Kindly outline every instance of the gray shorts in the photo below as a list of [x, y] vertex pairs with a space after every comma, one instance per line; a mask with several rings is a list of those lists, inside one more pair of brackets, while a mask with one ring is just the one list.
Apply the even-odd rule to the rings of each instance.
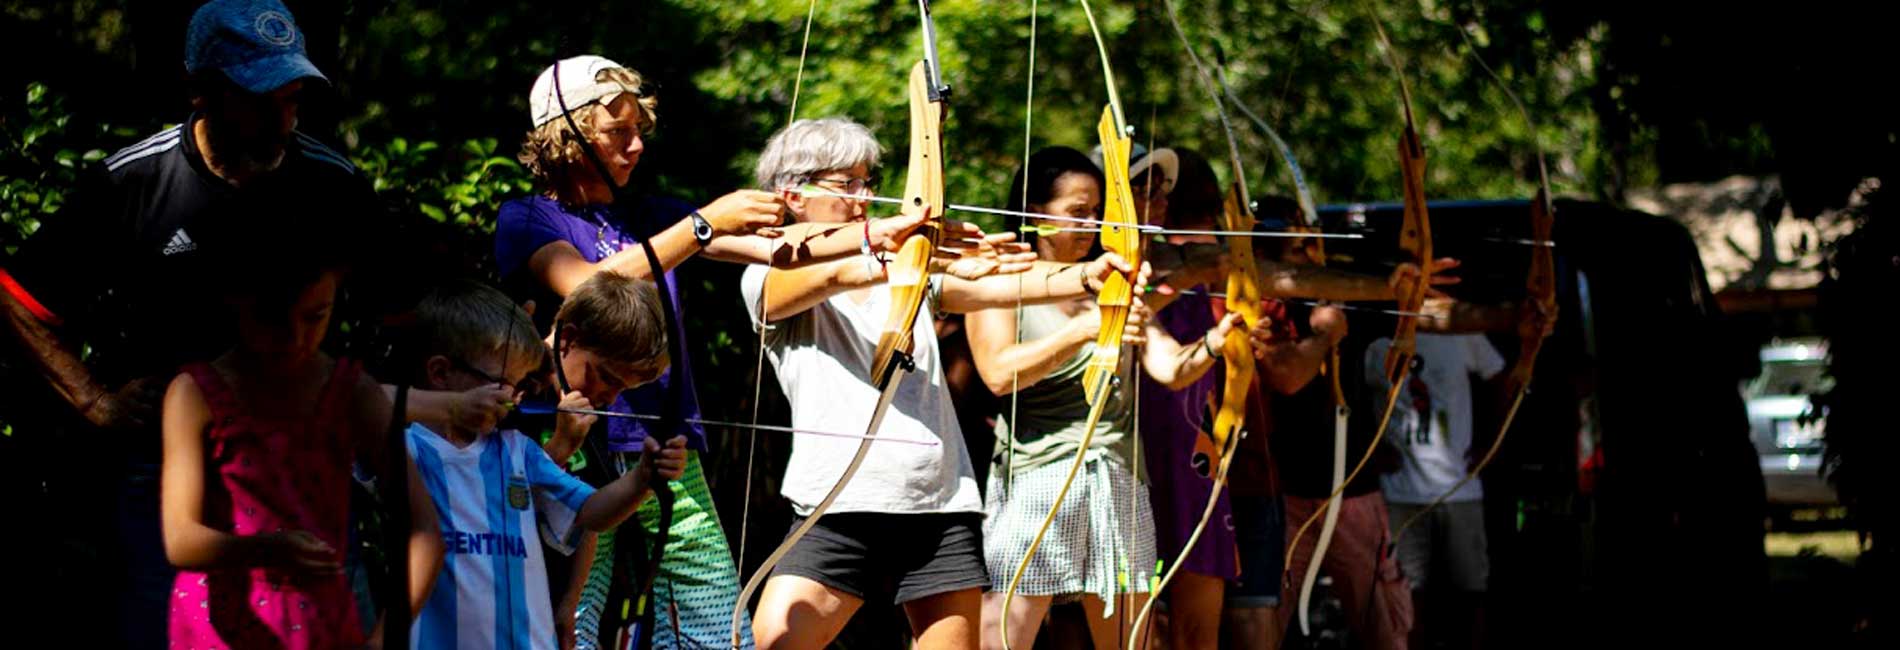
[[[1477, 593], [1486, 592], [1489, 566], [1482, 502], [1478, 501], [1444, 502], [1413, 524], [1397, 542], [1397, 554], [1400, 566], [1415, 591], [1438, 588]], [[1389, 517], [1394, 535], [1402, 524], [1424, 508], [1424, 504], [1387, 503]]]

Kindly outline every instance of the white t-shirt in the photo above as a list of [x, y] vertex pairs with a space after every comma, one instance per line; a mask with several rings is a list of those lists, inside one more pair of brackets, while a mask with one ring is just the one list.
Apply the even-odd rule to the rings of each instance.
[[[1470, 468], [1466, 455], [1472, 444], [1472, 375], [1488, 381], [1504, 369], [1504, 359], [1484, 336], [1476, 334], [1448, 335], [1420, 334], [1416, 336], [1417, 362], [1400, 391], [1386, 435], [1387, 441], [1401, 450], [1403, 461], [1399, 470], [1381, 477], [1384, 496], [1389, 503], [1428, 504], [1465, 477]], [[1379, 409], [1391, 387], [1384, 376], [1384, 358], [1392, 341], [1388, 336], [1372, 343], [1365, 352], [1365, 369], [1368, 386], [1376, 390]], [[1471, 501], [1483, 499], [1481, 480], [1474, 480], [1461, 487], [1446, 501]]]
[[[899, 387], [877, 433], [878, 438], [937, 442], [936, 446], [873, 441], [865, 461], [832, 506], [829, 512], [934, 513], [983, 511], [973, 469], [941, 369], [937, 337], [927, 312], [915, 322], [913, 372], [898, 371]], [[794, 428], [863, 435], [879, 396], [868, 378], [876, 344], [889, 311], [890, 290], [879, 285], [861, 305], [842, 293], [800, 314], [771, 325], [765, 336], [767, 352], [791, 407]], [[860, 444], [859, 440], [794, 433], [794, 445], [781, 492], [801, 516], [809, 514], [835, 484]], [[767, 267], [755, 264], [746, 269], [741, 284], [744, 301], [755, 322]]]
[[536, 528], [551, 545], [568, 552], [578, 539], [577, 514], [595, 489], [563, 471], [529, 438], [513, 430], [483, 436], [461, 449], [419, 423], [410, 425], [406, 442], [421, 479], [434, 501], [445, 548], [445, 560], [430, 597], [416, 617], [411, 634], [411, 647], [471, 650], [505, 648], [552, 650], [557, 647], [546, 568]]

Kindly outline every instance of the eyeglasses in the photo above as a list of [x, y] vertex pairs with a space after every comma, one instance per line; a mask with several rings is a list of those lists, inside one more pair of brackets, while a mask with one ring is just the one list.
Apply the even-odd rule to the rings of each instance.
[[472, 375], [480, 379], [485, 383], [499, 385], [507, 385], [506, 380], [490, 374], [485, 371], [475, 367], [471, 364], [460, 359], [450, 359], [451, 363], [456, 370]]
[[810, 182], [822, 185], [837, 192], [849, 194], [859, 194], [864, 193], [877, 183], [877, 179], [874, 175], [860, 178], [814, 178]]
[[[500, 386], [506, 386], [510, 385], [504, 378], [495, 376], [460, 359], [451, 359], [450, 362], [453, 368], [482, 380], [484, 384]], [[526, 395], [540, 395], [544, 388], [544, 382], [531, 374], [512, 386]]]

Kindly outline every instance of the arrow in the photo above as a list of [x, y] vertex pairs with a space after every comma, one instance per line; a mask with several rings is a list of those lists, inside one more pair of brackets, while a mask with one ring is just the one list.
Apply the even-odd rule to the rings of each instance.
[[[1305, 238], [1358, 239], [1364, 239], [1365, 235], [1356, 233], [1300, 233], [1292, 232], [1174, 229], [1158, 228], [1149, 226], [1137, 228], [1143, 232], [1152, 235], [1207, 235], [1227, 237]], [[1063, 232], [1076, 232], [1089, 233], [1098, 232], [1093, 228], [1068, 228], [1044, 225], [1026, 225], [1019, 228], [1023, 232], [1032, 232], [1043, 235], [1048, 235]]]
[[[871, 436], [804, 429], [772, 425], [752, 424], [685, 418], [683, 422], [702, 426], [739, 429], [748, 429], [862, 440]], [[593, 409], [560, 408], [543, 403], [523, 403], [518, 406], [520, 413], [540, 415], [559, 413], [578, 414], [635, 419], [646, 421], [659, 421], [661, 416], [617, 412]], [[900, 439], [878, 436], [877, 441], [928, 446], [939, 446], [938, 441]]]
[[[1420, 312], [1364, 307], [1341, 303], [1315, 300], [1284, 298], [1272, 298], [1281, 302], [1315, 306], [1331, 307], [1345, 310], [1432, 319], [1441, 319], [1439, 315]], [[1202, 296], [1226, 299], [1227, 295], [1223, 293], [1198, 290], [1175, 290], [1174, 294]], [[1145, 289], [1147, 293], [1158, 293], [1159, 285], [1151, 285]]]
[[[1032, 213], [968, 205], [950, 204], [946, 206], [949, 210], [1031, 219], [1050, 220], [1081, 224], [1102, 225], [1108, 222], [1101, 220]], [[852, 194], [835, 192], [809, 187], [790, 190], [805, 196], [829, 197], [896, 205], [905, 205], [906, 201], [902, 199], [865, 194]], [[1141, 231], [1157, 232], [1162, 231], [1160, 227], [1145, 225], [1130, 226]], [[1095, 232], [1092, 227], [1086, 231]]]

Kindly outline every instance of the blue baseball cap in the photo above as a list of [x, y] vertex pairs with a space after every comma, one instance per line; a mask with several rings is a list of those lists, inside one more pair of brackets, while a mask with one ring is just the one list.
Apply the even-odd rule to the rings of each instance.
[[195, 75], [207, 69], [217, 69], [239, 86], [252, 93], [263, 94], [274, 91], [295, 80], [313, 78], [328, 83], [327, 79], [306, 56], [303, 35], [292, 20], [289, 10], [279, 0], [214, 0], [200, 7], [193, 15], [187, 34], [185, 66], [188, 73]]

